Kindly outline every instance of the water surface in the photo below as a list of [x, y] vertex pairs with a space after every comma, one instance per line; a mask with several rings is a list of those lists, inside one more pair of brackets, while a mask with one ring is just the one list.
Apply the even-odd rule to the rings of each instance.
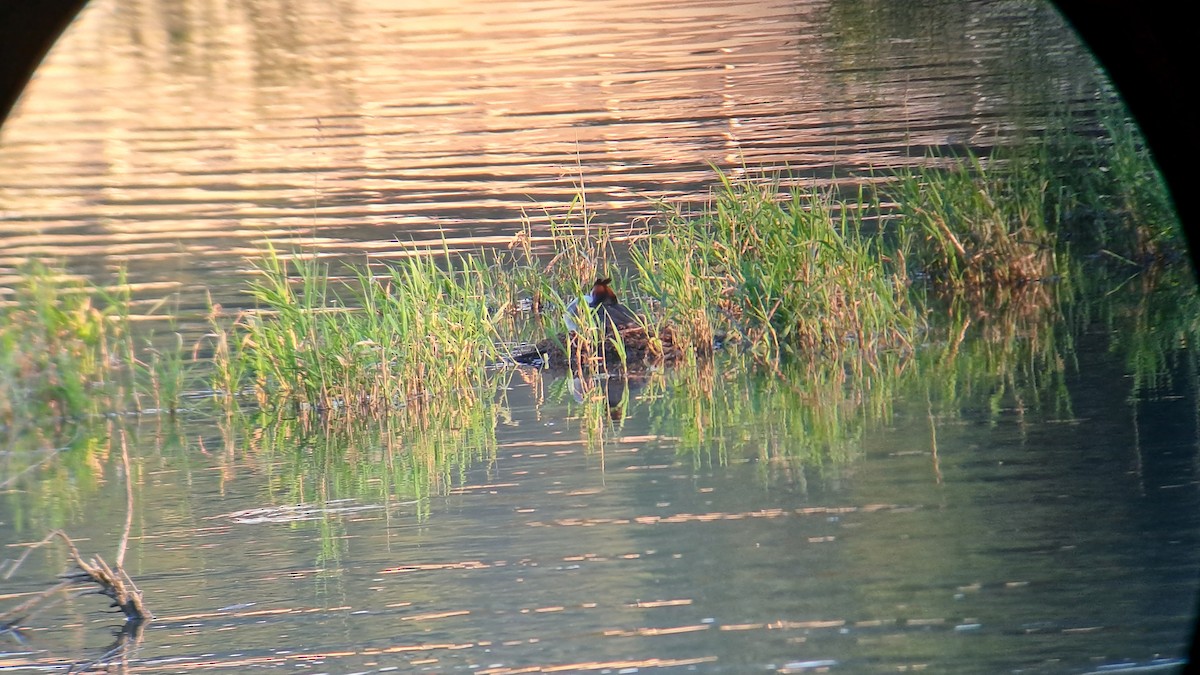
[[389, 257], [413, 241], [446, 237], [454, 248], [509, 241], [523, 214], [562, 213], [581, 191], [598, 222], [640, 226], [656, 200], [702, 200], [713, 180], [710, 164], [730, 170], [787, 169], [807, 184], [923, 158], [928, 147], [994, 144], [1016, 125], [1070, 102], [1095, 100], [1098, 82], [1093, 63], [1050, 8], [1033, 3], [933, 2], [904, 10], [868, 2], [775, 2], [583, 3], [535, 1], [439, 3], [170, 3], [101, 0], [91, 3], [44, 64], [0, 139], [0, 264], [42, 255], [96, 274], [125, 263], [135, 279], [225, 291], [219, 271], [239, 271], [265, 239], [303, 243], [325, 252]]
[[[73, 597], [20, 620], [18, 630], [0, 633], [0, 667], [29, 672], [99, 658], [114, 641], [127, 645], [116, 672], [299, 670], [311, 672], [804, 672], [1077, 673], [1128, 667], [1176, 668], [1190, 631], [1200, 558], [1195, 357], [1185, 342], [1193, 291], [1096, 280], [1096, 301], [1030, 327], [1004, 314], [963, 327], [963, 345], [933, 345], [899, 375], [856, 390], [799, 370], [783, 381], [752, 376], [727, 362], [711, 374], [671, 373], [634, 383], [614, 416], [605, 391], [531, 370], [501, 370], [486, 404], [424, 429], [390, 423], [311, 425], [248, 411], [228, 418], [197, 398], [180, 416], [126, 416], [21, 432], [0, 455], [0, 560], [14, 560], [53, 527], [66, 528], [84, 551], [113, 555], [127, 507], [119, 434], [128, 434], [136, 499], [128, 567], [157, 617], [139, 636], [123, 636], [97, 596]], [[582, 192], [597, 223], [641, 230], [658, 200], [701, 202], [715, 179], [710, 164], [738, 173], [785, 169], [796, 183], [853, 183], [873, 168], [922, 161], [928, 148], [991, 146], [1063, 109], [1099, 100], [1103, 79], [1053, 12], [1039, 3], [929, 2], [901, 7], [870, 2], [480, 3], [94, 1], [52, 53], [0, 138], [0, 268], [39, 256], [104, 282], [122, 265], [147, 299], [176, 292], [170, 306], [191, 340], [200, 335], [209, 291], [226, 307], [244, 306], [248, 260], [267, 240], [336, 257], [384, 262], [431, 238], [461, 249], [507, 244], [526, 213], [538, 234]], [[0, 612], [49, 586], [67, 562], [60, 548], [37, 549], [0, 588]]]

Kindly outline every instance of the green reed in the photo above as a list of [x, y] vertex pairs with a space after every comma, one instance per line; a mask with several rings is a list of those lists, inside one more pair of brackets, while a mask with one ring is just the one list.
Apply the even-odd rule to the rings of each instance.
[[917, 321], [902, 277], [891, 270], [877, 241], [862, 233], [863, 199], [849, 205], [828, 192], [795, 188], [782, 192], [778, 185], [735, 181], [721, 174], [719, 188], [708, 207], [697, 216], [669, 213], [660, 231], [632, 248], [632, 258], [640, 274], [640, 288], [658, 304], [661, 320], [676, 326], [697, 350], [709, 344], [718, 332], [740, 343], [762, 363], [778, 365], [789, 354], [832, 358], [857, 353], [856, 365], [869, 365], [879, 352], [904, 346]]
[[[10, 296], [0, 306], [0, 423], [49, 417], [59, 421], [100, 414], [156, 411], [176, 412], [188, 381], [189, 371], [181, 338], [176, 333], [173, 343], [157, 346], [153, 331], [134, 331], [136, 303], [123, 269], [110, 289], [33, 262], [18, 271], [19, 277]], [[159, 301], [141, 315], [153, 314], [166, 300]]]
[[[571, 299], [581, 297], [598, 277], [615, 276], [620, 287], [628, 288], [628, 282], [615, 265], [617, 237], [610, 226], [593, 224], [593, 214], [587, 210], [586, 199], [581, 194], [576, 196], [560, 216], [546, 215], [548, 235], [539, 236], [535, 231], [533, 221], [527, 214], [523, 214], [521, 227], [515, 234], [506, 251], [491, 256], [490, 263], [482, 266], [481, 274], [490, 278], [493, 304], [506, 310], [506, 314], [515, 317], [520, 315], [520, 308], [528, 306], [533, 317], [554, 316], [556, 328]], [[521, 326], [509, 325], [509, 337], [519, 334]]]
[[[593, 223], [580, 196], [539, 241], [528, 218], [507, 252], [455, 257], [442, 246], [387, 264], [353, 267], [339, 276], [318, 259], [264, 252], [250, 291], [258, 307], [229, 321], [210, 301], [211, 388], [232, 403], [249, 392], [270, 415], [246, 438], [245, 455], [269, 468], [276, 502], [318, 504], [351, 497], [428, 514], [433, 498], [463, 484], [467, 469], [495, 455], [496, 373], [487, 369], [515, 339], [563, 332], [559, 314], [599, 276], [618, 276], [617, 287], [655, 330], [668, 325], [688, 348], [674, 373], [655, 375], [637, 397], [619, 379], [563, 379], [553, 395], [574, 397], [576, 419], [589, 449], [599, 451], [627, 414], [649, 414], [663, 435], [679, 437], [680, 454], [698, 463], [755, 459], [764, 480], [801, 481], [828, 474], [855, 458], [871, 425], [887, 422], [896, 400], [927, 405], [931, 418], [983, 405], [994, 418], [1013, 410], [1071, 419], [1076, 336], [1101, 325], [1107, 345], [1125, 361], [1132, 401], [1154, 394], [1179, 367], [1195, 375], [1200, 311], [1186, 268], [1139, 264], [1179, 243], [1174, 218], [1139, 141], [1114, 129], [1089, 146], [1084, 136], [1051, 137], [1042, 144], [981, 157], [936, 158], [936, 168], [905, 170], [875, 198], [841, 199], [831, 193], [721, 177], [711, 202], [697, 213], [671, 212], [630, 247], [632, 266], [623, 276], [618, 266], [621, 237]], [[0, 423], [36, 435], [32, 421], [144, 409], [175, 410], [188, 385], [186, 348], [178, 334], [157, 342], [134, 332], [134, 301], [124, 278], [113, 292], [31, 265], [0, 309]], [[42, 468], [30, 452], [3, 455], [0, 480], [30, 486], [4, 495], [15, 522], [60, 525], [78, 515], [112, 443], [93, 433], [71, 443]], [[1090, 255], [1102, 251], [1130, 276], [1123, 284], [1096, 280]], [[322, 520], [322, 561], [337, 560], [336, 522]], [[554, 320], [528, 327], [513, 319], [525, 302]], [[1078, 149], [1065, 159], [1051, 150], [1051, 142]], [[881, 235], [863, 221], [883, 211]], [[728, 346], [712, 357], [718, 338]]]
[[154, 402], [154, 406], [157, 410], [170, 413], [177, 413], [183, 396], [188, 389], [190, 369], [186, 360], [187, 351], [184, 346], [182, 335], [174, 331], [172, 340], [160, 346], [155, 344], [153, 337], [146, 339], [145, 360], [140, 367], [144, 374], [141, 379], [147, 381], [144, 387], [145, 392]]
[[1057, 234], [1047, 221], [1049, 182], [1037, 164], [998, 151], [985, 160], [968, 151], [963, 158], [947, 158], [948, 167], [932, 165], [900, 170], [895, 181], [882, 188], [885, 200], [896, 204], [895, 226], [899, 250], [910, 270], [928, 277], [934, 284], [964, 294], [984, 289], [1008, 288], [1052, 277], [1056, 271]]
[[976, 296], [974, 303], [991, 304], [991, 293], [1059, 277], [1070, 271], [1069, 258], [1085, 259], [1101, 254], [1133, 266], [1179, 255], [1183, 248], [1179, 222], [1163, 180], [1138, 130], [1122, 111], [1102, 109], [1090, 130], [1064, 120], [1054, 121], [1039, 135], [993, 151], [985, 158], [967, 150], [956, 156], [930, 156], [922, 166], [900, 170], [879, 189], [879, 201], [891, 205], [890, 223], [898, 251], [910, 269], [944, 292]]
[[548, 250], [535, 251], [534, 246], [538, 239], [531, 219], [523, 213], [522, 226], [511, 246], [512, 256], [504, 265], [506, 272], [516, 282], [515, 287], [532, 292], [535, 296], [539, 293], [554, 296], [565, 291], [583, 291], [597, 276], [602, 276], [614, 257], [614, 237], [611, 227], [593, 223], [594, 214], [587, 209], [585, 196], [581, 193], [575, 197], [559, 217], [547, 215], [548, 236], [544, 242]]
[[232, 324], [224, 319], [222, 307], [212, 301], [211, 294], [207, 294], [208, 318], [209, 333], [194, 347], [193, 353], [197, 358], [203, 346], [207, 346], [211, 351], [208, 381], [214, 395], [221, 398], [227, 409], [231, 410], [236, 407], [237, 397], [241, 394], [249, 372], [249, 361], [241, 356], [241, 351], [245, 337], [237, 328], [243, 317], [239, 316]]
[[1181, 226], [1164, 179], [1154, 162], [1144, 138], [1131, 120], [1108, 117], [1103, 122], [1110, 143], [1105, 147], [1108, 170], [1094, 173], [1107, 180], [1107, 188], [1102, 193], [1116, 199], [1119, 227], [1116, 232], [1106, 233], [1105, 245], [1120, 249], [1114, 245], [1118, 238], [1133, 244], [1126, 251], [1140, 258], [1181, 252], [1183, 246], [1180, 235]]
[[216, 351], [219, 378], [229, 394], [241, 389], [240, 374], [253, 380], [254, 391], [261, 407], [290, 405], [306, 411], [372, 414], [421, 403], [427, 398], [473, 390], [484, 380], [485, 365], [499, 357], [493, 313], [487, 304], [489, 278], [468, 258], [455, 260], [443, 250], [442, 267], [433, 255], [413, 256], [385, 266], [377, 276], [373, 268], [356, 268], [349, 277], [333, 281], [328, 266], [303, 256], [285, 259], [270, 248], [256, 264], [258, 275], [250, 290], [259, 308], [242, 315]]
[[130, 321], [129, 294], [111, 293], [34, 262], [23, 268], [10, 300], [0, 307], [0, 420], [12, 421], [15, 417], [46, 415], [59, 419], [70, 418], [112, 410], [124, 410], [132, 406], [138, 372]]
[[1077, 253], [1087, 255], [1099, 252], [1141, 264], [1155, 259], [1180, 257], [1184, 250], [1180, 223], [1165, 182], [1140, 131], [1124, 109], [1114, 102], [1100, 110], [1090, 128], [1083, 131], [1072, 128], [1065, 119], [1052, 123], [1043, 137], [1028, 144], [1027, 161], [1037, 163], [1046, 172], [1055, 201], [1057, 222], [1061, 230], [1068, 234]]
[[[480, 390], [488, 363], [499, 361], [509, 343], [563, 332], [559, 315], [596, 277], [617, 274], [617, 286], [655, 332], [669, 327], [690, 368], [709, 360], [715, 341], [750, 355], [749, 363], [779, 375], [789, 360], [825, 361], [860, 375], [879, 369], [882, 356], [920, 349], [926, 317], [948, 302], [954, 325], [980, 327], [982, 314], [1012, 316], [1013, 335], [991, 341], [1030, 342], [1021, 325], [1036, 325], [1048, 311], [1068, 305], [1066, 285], [1085, 277], [1093, 241], [1133, 271], [1144, 269], [1126, 257], [1169, 249], [1178, 236], [1161, 181], [1133, 130], [1105, 116], [1099, 142], [1060, 132], [987, 157], [931, 158], [931, 167], [901, 171], [872, 197], [842, 198], [830, 192], [720, 176], [711, 201], [696, 213], [667, 212], [647, 236], [623, 237], [593, 222], [582, 194], [558, 217], [549, 218], [549, 237], [538, 237], [528, 217], [507, 251], [454, 257], [442, 246], [390, 263], [353, 268], [339, 278], [316, 258], [263, 253], [250, 291], [258, 307], [228, 322], [217, 307], [210, 307], [211, 388], [231, 401], [250, 391], [266, 409], [286, 405], [308, 412], [380, 413]], [[28, 268], [0, 314], [0, 420], [48, 412], [56, 418], [151, 408], [174, 411], [187, 388], [188, 372], [182, 341], [142, 339], [132, 331], [134, 302], [125, 278], [110, 292], [36, 266]], [[1131, 350], [1143, 373], [1162, 372], [1149, 348]], [[622, 341], [597, 351], [611, 356], [608, 366], [625, 365], [630, 357]], [[623, 276], [618, 265], [622, 238], [629, 240], [632, 266]], [[551, 322], [516, 322], [526, 304]], [[604, 332], [593, 326], [587, 341], [600, 345]], [[1094, 238], [1086, 228], [1108, 228]]]

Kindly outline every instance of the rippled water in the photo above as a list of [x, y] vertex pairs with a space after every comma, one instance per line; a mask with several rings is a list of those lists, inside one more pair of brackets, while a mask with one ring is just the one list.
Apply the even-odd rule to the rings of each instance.
[[[316, 672], [621, 672], [807, 672], [806, 667], [856, 673], [922, 668], [944, 673], [1073, 672], [1177, 657], [1192, 610], [1200, 547], [1195, 472], [1195, 394], [1138, 404], [1088, 395], [1098, 384], [1096, 372], [1071, 377], [1076, 418], [1058, 419], [1012, 408], [989, 413], [983, 397], [966, 397], [954, 411], [915, 402], [898, 404], [891, 422], [868, 430], [852, 461], [824, 466], [791, 462], [770, 448], [806, 440], [772, 418], [751, 416], [688, 452], [676, 417], [660, 417], [660, 403], [683, 392], [639, 390], [620, 425], [596, 424], [559, 382], [511, 382], [492, 445], [450, 479], [448, 494], [426, 498], [395, 468], [414, 448], [377, 427], [351, 442], [329, 430], [151, 420], [130, 426], [139, 496], [129, 568], [156, 614], [129, 661], [141, 672], [310, 668]], [[82, 538], [83, 549], [110, 552], [122, 525], [125, 497], [119, 461], [96, 456], [96, 468], [70, 467], [85, 442], [63, 451], [65, 461], [6, 495], [7, 510], [44, 491], [38, 512], [5, 511], [7, 541], [36, 540], [43, 528], [62, 523]], [[0, 652], [0, 665], [47, 664], [101, 654], [119, 621], [99, 614], [100, 599], [87, 595], [20, 622], [28, 628]], [[18, 598], [44, 587], [63, 564], [61, 551], [37, 552], [4, 587]], [[1084, 361], [1104, 357], [1084, 348]]]
[[[26, 434], [0, 452], [0, 561], [14, 560], [52, 527], [65, 527], [85, 550], [111, 555], [125, 519], [126, 494], [118, 431], [128, 433], [137, 501], [127, 566], [158, 616], [135, 641], [94, 595], [71, 599], [19, 620], [20, 630], [0, 632], [0, 669], [33, 670], [100, 657], [113, 642], [137, 643], [117, 672], [253, 671], [268, 668], [325, 672], [807, 672], [1072, 673], [1137, 666], [1175, 667], [1190, 630], [1200, 555], [1195, 357], [1173, 353], [1154, 386], [1133, 382], [1138, 371], [1119, 339], [1145, 307], [1120, 299], [1110, 314], [1074, 320], [1061, 383], [1020, 384], [988, 370], [954, 389], [901, 388], [885, 412], [829, 432], [813, 422], [828, 403], [751, 377], [717, 372], [703, 396], [673, 375], [633, 386], [614, 423], [604, 393], [528, 371], [503, 373], [494, 406], [437, 430], [308, 428], [297, 421], [213, 416], [199, 403], [179, 420], [144, 416]], [[584, 188], [595, 222], [641, 227], [657, 200], [702, 201], [714, 179], [711, 164], [734, 172], [785, 169], [799, 182], [851, 182], [873, 168], [919, 161], [930, 147], [988, 146], [1070, 103], [1093, 101], [1101, 85], [1089, 59], [1046, 6], [1022, 2], [566, 3], [223, 2], [95, 0], [55, 49], [0, 137], [0, 269], [40, 256], [104, 280], [123, 264], [148, 298], [175, 290], [182, 322], [203, 316], [206, 290], [236, 307], [251, 255], [266, 241], [308, 246], [332, 256], [386, 260], [431, 237], [458, 249], [508, 243], [526, 211], [540, 232]], [[43, 548], [0, 583], [0, 612], [49, 586], [66, 561], [61, 549]], [[871, 392], [847, 392], [829, 408], [857, 410]]]
[[328, 252], [387, 257], [414, 240], [445, 237], [457, 248], [509, 240], [523, 214], [561, 213], [582, 187], [599, 222], [632, 223], [655, 210], [651, 200], [701, 200], [713, 179], [710, 167], [789, 168], [799, 180], [816, 182], [922, 157], [929, 146], [994, 143], [1017, 119], [1096, 94], [1092, 64], [1050, 8], [1025, 3], [935, 2], [904, 8], [865, 2], [508, 2], [410, 3], [374, 2], [226, 3], [93, 1], [49, 57], [0, 140], [0, 264], [35, 255], [56, 258], [90, 273], [126, 264], [135, 280], [179, 283], [190, 289], [221, 284], [215, 270], [244, 270], [241, 258], [266, 238], [302, 242]]

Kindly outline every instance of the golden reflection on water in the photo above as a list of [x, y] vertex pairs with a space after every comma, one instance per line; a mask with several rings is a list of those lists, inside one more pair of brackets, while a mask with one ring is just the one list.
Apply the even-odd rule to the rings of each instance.
[[[194, 1], [94, 0], [53, 50], [0, 139], [0, 266], [40, 255], [95, 269], [132, 261], [132, 275], [173, 276], [195, 286], [213, 282], [211, 269], [236, 266], [266, 238], [335, 252], [397, 253], [395, 242], [448, 236], [458, 248], [500, 242], [513, 231], [523, 211], [560, 210], [585, 186], [590, 207], [606, 222], [629, 220], [653, 210], [650, 199], [699, 199], [712, 178], [709, 166], [788, 167], [806, 180], [828, 181], [835, 173], [906, 161], [907, 148], [975, 141], [1001, 133], [1000, 115], [1009, 104], [1011, 31], [997, 30], [987, 7], [952, 11], [937, 29], [956, 37], [943, 44], [868, 38], [890, 19], [856, 14], [823, 2], [559, 2], [518, 0], [440, 4], [373, 1], [216, 3]], [[1086, 59], [1047, 8], [1034, 6], [1018, 17], [1041, 57], [1060, 64]]]
[[[535, 371], [511, 410], [480, 413], [490, 436], [450, 433], [425, 447], [393, 430], [353, 433], [222, 423], [144, 450], [138, 574], [168, 609], [137, 667], [148, 672], [326, 664], [344, 670], [390, 665], [437, 668], [505, 660], [487, 673], [684, 668], [754, 653], [778, 660], [777, 673], [837, 666], [836, 661], [784, 661], [808, 641], [846, 640], [892, 670], [921, 667], [922, 653], [952, 653], [983, 611], [991, 640], [1014, 652], [1026, 618], [1045, 618], [1047, 589], [1066, 588], [1085, 572], [1071, 559], [1060, 568], [1022, 557], [996, 544], [994, 522], [1029, 513], [1012, 537], [1020, 545], [1053, 510], [1026, 504], [1015, 479], [995, 485], [1012, 499], [985, 510], [995, 464], [1021, 468], [1025, 448], [1000, 446], [984, 465], [974, 444], [1010, 429], [1005, 410], [971, 427], [931, 404], [894, 418], [904, 433], [887, 435], [887, 449], [862, 456], [858, 408], [844, 401], [842, 382], [806, 377], [808, 398], [767, 390], [777, 406], [738, 401], [741, 384], [641, 391], [611, 420], [604, 395], [571, 403], [575, 388], [554, 389]], [[801, 180], [821, 182], [874, 165], [908, 161], [907, 147], [990, 141], [1014, 105], [1009, 47], [1015, 33], [1043, 48], [1036, 66], [1085, 58], [1063, 40], [1043, 7], [1019, 16], [991, 16], [985, 3], [959, 4], [929, 31], [879, 37], [891, 15], [854, 17], [854, 3], [600, 2], [505, 2], [440, 4], [95, 0], [53, 54], [0, 139], [0, 267], [38, 256], [62, 259], [88, 273], [125, 261], [144, 290], [211, 286], [268, 238], [325, 252], [395, 257], [417, 249], [408, 242], [445, 236], [451, 248], [506, 244], [522, 214], [566, 208], [582, 181], [599, 220], [629, 222], [650, 210], [649, 198], [698, 199], [712, 175], [707, 165], [791, 167]], [[41, 472], [19, 516], [28, 528], [103, 520], [124, 508], [108, 455], [98, 443], [79, 466], [57, 459]], [[1009, 334], [987, 336], [976, 379], [987, 386], [1054, 340], [1008, 320]], [[1102, 621], [1128, 624], [1130, 599], [1161, 597], [1183, 587], [1171, 579], [1138, 595], [1136, 580], [1114, 578], [1102, 589], [1122, 600], [1046, 631], [1090, 631]], [[1145, 552], [1142, 514], [1130, 507], [1124, 551]], [[1072, 488], [1071, 471], [1050, 471], [1039, 487], [1057, 496]], [[49, 652], [0, 658], [0, 667], [62, 662]], [[79, 651], [76, 624], [42, 640]], [[1107, 635], [1070, 652], [1076, 664], [1114, 641]], [[231, 595], [253, 597], [265, 606], [215, 612]], [[1080, 514], [1113, 500], [1076, 490]], [[402, 462], [429, 449], [451, 468]], [[835, 432], [821, 445], [810, 430], [828, 417]], [[928, 437], [939, 438], [945, 469], [929, 461]], [[1090, 516], [1062, 531], [1104, 527]], [[496, 532], [517, 533], [521, 548], [507, 547]], [[395, 625], [418, 626], [426, 635], [396, 635]], [[568, 573], [524, 580], [561, 564]], [[960, 336], [983, 322], [963, 315]], [[961, 339], [946, 346], [950, 363]]]
[[[597, 462], [576, 401], [544, 395], [549, 388], [527, 382], [506, 392], [510, 424], [495, 424], [493, 437], [472, 451], [458, 435], [423, 450], [386, 425], [355, 433], [264, 419], [231, 429], [209, 419], [129, 419], [138, 472], [131, 572], [160, 613], [131, 659], [144, 672], [315, 666], [343, 672], [463, 668], [498, 673], [673, 669], [694, 664], [703, 672], [804, 672], [869, 661], [900, 671], [934, 664], [964, 673], [974, 664], [1037, 663], [1047, 641], [1067, 653], [1059, 663], [1089, 663], [1118, 641], [1122, 649], [1160, 651], [1172, 629], [1161, 617], [1163, 594], [1191, 589], [1192, 575], [1179, 572], [1194, 556], [1146, 546], [1141, 500], [1122, 500], [1136, 481], [1125, 462], [1104, 462], [1094, 442], [1056, 424], [1029, 427], [1015, 412], [958, 421], [946, 413], [934, 418], [945, 454], [945, 482], [930, 475], [925, 401], [907, 396], [887, 433], [868, 435], [849, 482], [820, 465], [843, 463], [842, 454], [801, 461], [812, 484], [794, 485], [783, 475], [758, 476], [754, 457], [772, 435], [803, 453], [795, 427], [772, 428], [776, 405], [741, 408], [739, 427], [721, 432], [732, 446], [719, 462], [696, 464], [656, 422], [646, 399], [633, 406], [625, 427], [610, 426], [605, 465]], [[68, 449], [7, 488], [1, 508], [11, 550], [23, 550], [28, 534], [63, 520], [102, 548], [105, 531], [127, 504], [109, 429], [79, 452]], [[31, 621], [35, 650], [0, 654], [0, 666], [47, 668], [88, 653], [88, 637], [102, 632], [96, 606], [80, 603]], [[429, 471], [409, 481], [386, 465], [431, 450], [465, 470]], [[1113, 558], [1080, 557], [1074, 549], [1106, 546], [1113, 531], [1094, 515], [1098, 504], [1129, 520]], [[54, 560], [11, 581], [19, 593], [52, 576], [62, 562]], [[1188, 541], [1194, 530], [1166, 523], [1162, 534]], [[1080, 591], [1078, 580], [1098, 575], [1106, 587]], [[1147, 631], [1129, 631], [1131, 606], [1141, 617]], [[668, 390], [643, 396], [684, 397], [687, 390]], [[1080, 414], [1108, 419], [1119, 415], [1095, 409]], [[1089, 474], [1073, 467], [1100, 462]], [[1122, 569], [1150, 570], [1130, 578]]]

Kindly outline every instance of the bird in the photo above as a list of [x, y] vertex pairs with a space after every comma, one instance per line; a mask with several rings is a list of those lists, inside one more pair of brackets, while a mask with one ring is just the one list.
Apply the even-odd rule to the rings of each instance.
[[[654, 365], [675, 363], [682, 355], [683, 347], [671, 326], [650, 327], [645, 320], [620, 302], [611, 286], [612, 278], [596, 278], [589, 292], [568, 302], [562, 319], [568, 332], [545, 338], [531, 347], [514, 352], [510, 357], [517, 363], [552, 368], [576, 368], [586, 364], [599, 364], [602, 368], [639, 369]], [[598, 334], [582, 329], [593, 321], [597, 322]], [[581, 306], [580, 299], [587, 305], [587, 310]]]
[[574, 334], [580, 331], [580, 321], [583, 317], [579, 309], [579, 298], [573, 298], [567, 306], [563, 316], [563, 321], [567, 328], [569, 333]]
[[644, 321], [637, 316], [634, 312], [620, 302], [616, 294], [611, 287], [612, 278], [597, 278], [590, 292], [584, 295], [584, 299], [590, 308], [595, 312], [597, 319], [606, 333], [614, 331], [619, 332], [634, 328], [644, 327]]

